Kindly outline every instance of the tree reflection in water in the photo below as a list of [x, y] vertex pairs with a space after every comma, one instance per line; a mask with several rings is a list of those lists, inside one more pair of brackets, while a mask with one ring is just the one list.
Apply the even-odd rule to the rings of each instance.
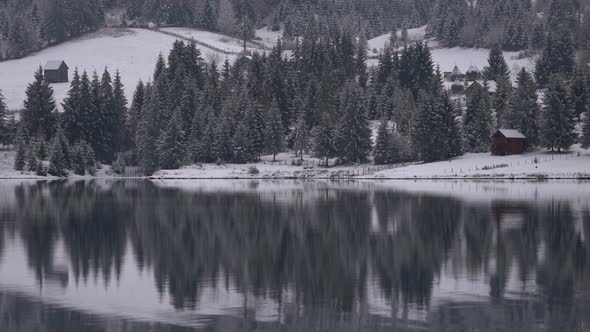
[[[203, 287], [234, 287], [243, 295], [244, 311], [237, 317], [239, 324], [219, 323], [228, 317], [209, 317], [209, 330], [259, 330], [316, 331], [389, 330], [535, 330], [542, 326], [548, 329], [581, 330], [588, 325], [588, 297], [584, 290], [590, 279], [587, 257], [590, 249], [584, 239], [590, 238], [590, 213], [575, 213], [568, 201], [536, 202], [495, 201], [490, 204], [470, 203], [444, 195], [414, 194], [392, 190], [338, 186], [302, 186], [295, 190], [257, 191], [255, 184], [252, 190], [191, 192], [175, 188], [160, 187], [148, 181], [117, 181], [107, 184], [95, 181], [23, 183], [14, 189], [14, 201], [0, 205], [0, 255], [6, 255], [6, 238], [13, 234], [22, 238], [28, 264], [40, 287], [48, 280], [58, 280], [62, 287], [99, 283], [108, 288], [121, 277], [126, 253], [131, 252], [135, 264], [142, 272], [153, 274], [157, 291], [168, 299], [175, 310], [195, 310], [213, 300], [200, 297]], [[28, 304], [27, 314], [42, 318], [43, 307], [4, 293], [0, 309], [7, 318]], [[279, 304], [275, 319], [270, 322], [257, 321], [254, 303], [260, 298]], [[450, 280], [456, 283], [479, 283], [483, 295], [470, 298], [444, 290]], [[55, 265], [56, 247], [61, 240], [67, 256], [67, 267]], [[377, 302], [390, 307], [387, 315], [374, 313]], [[18, 325], [2, 320], [0, 326], [19, 331]], [[64, 324], [60, 330], [67, 331], [71, 325]]]

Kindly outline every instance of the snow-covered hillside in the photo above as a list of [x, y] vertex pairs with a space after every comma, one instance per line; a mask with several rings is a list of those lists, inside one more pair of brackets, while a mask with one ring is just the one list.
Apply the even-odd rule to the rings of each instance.
[[[430, 39], [426, 39], [426, 26], [408, 30], [409, 41], [426, 41], [431, 49], [432, 56], [435, 66], [439, 65], [441, 72], [451, 72], [456, 65], [464, 74], [471, 66], [477, 66], [480, 70], [487, 65], [490, 50], [483, 48], [464, 48], [460, 47], [448, 48], [441, 47], [437, 41]], [[504, 57], [512, 74], [514, 79], [518, 71], [525, 68], [531, 72], [534, 68], [535, 58], [521, 58], [519, 52], [504, 52]], [[384, 34], [368, 41], [369, 55], [374, 57], [383, 50], [384, 46], [389, 42], [390, 34]], [[379, 62], [375, 59], [370, 59], [368, 65], [375, 65]]]
[[[126, 89], [127, 96], [130, 98], [139, 79], [146, 81], [151, 79], [156, 59], [160, 52], [167, 54], [177, 38], [153, 31], [140, 29], [107, 29], [38, 52], [22, 59], [0, 62], [0, 87], [6, 99], [7, 106], [13, 110], [22, 108], [27, 85], [33, 80], [33, 74], [36, 69], [50, 60], [65, 60], [70, 68], [70, 78], [75, 67], [91, 72], [95, 70], [101, 73], [107, 66], [113, 73], [116, 68], [120, 70]], [[69, 83], [63, 84], [53, 84], [56, 100], [60, 103], [66, 95], [69, 88]], [[206, 60], [215, 57], [223, 60], [227, 57], [233, 60], [234, 56], [217, 53], [207, 48], [198, 46]]]

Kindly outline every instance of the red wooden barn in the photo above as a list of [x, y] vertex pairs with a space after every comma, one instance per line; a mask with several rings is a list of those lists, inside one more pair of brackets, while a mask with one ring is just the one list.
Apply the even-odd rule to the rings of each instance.
[[499, 129], [492, 137], [493, 141], [491, 151], [493, 155], [503, 155], [520, 154], [524, 153], [525, 149], [525, 142], [526, 138], [523, 134], [516, 130], [508, 129]]

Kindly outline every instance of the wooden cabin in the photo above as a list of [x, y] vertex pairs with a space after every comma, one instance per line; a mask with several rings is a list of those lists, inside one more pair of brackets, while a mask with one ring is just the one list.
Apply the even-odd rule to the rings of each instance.
[[67, 65], [64, 60], [58, 60], [56, 61], [50, 61], [45, 65], [44, 70], [44, 76], [46, 81], [50, 83], [67, 83], [69, 79], [68, 76], [69, 67]]
[[510, 129], [499, 129], [492, 137], [492, 141], [491, 151], [493, 155], [507, 155], [520, 154], [524, 153], [526, 145], [526, 138], [523, 134], [516, 130]]
[[491, 98], [495, 98], [497, 91], [497, 83], [494, 81], [475, 81], [467, 83], [467, 89], [466, 87], [465, 92], [467, 100], [468, 100], [479, 90], [483, 90], [487, 85], [487, 90], [489, 95]]

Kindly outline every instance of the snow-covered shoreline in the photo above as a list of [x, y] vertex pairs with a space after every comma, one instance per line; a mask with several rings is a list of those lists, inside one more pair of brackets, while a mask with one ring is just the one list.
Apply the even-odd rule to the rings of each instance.
[[[150, 177], [145, 178], [163, 180], [263, 179], [371, 180], [448, 180], [524, 180], [569, 179], [590, 180], [590, 152], [576, 145], [569, 153], [554, 154], [544, 151], [531, 152], [522, 155], [502, 156], [494, 156], [488, 153], [470, 154], [451, 160], [424, 164], [418, 163], [403, 165], [394, 165], [378, 166], [370, 164], [324, 167], [319, 165], [319, 160], [307, 156], [302, 166], [293, 164], [298, 158], [289, 153], [282, 153], [277, 156], [277, 161], [273, 162], [271, 156], [264, 156], [260, 162], [240, 165], [236, 164], [219, 165], [211, 164], [190, 165], [176, 170], [160, 170]], [[14, 159], [13, 152], [3, 152], [0, 156], [0, 179], [49, 179], [53, 177], [40, 177], [31, 172], [20, 172], [12, 169]], [[70, 178], [123, 178], [114, 174], [106, 167], [95, 177], [85, 177], [73, 176]], [[131, 178], [144, 178], [140, 176]]]

